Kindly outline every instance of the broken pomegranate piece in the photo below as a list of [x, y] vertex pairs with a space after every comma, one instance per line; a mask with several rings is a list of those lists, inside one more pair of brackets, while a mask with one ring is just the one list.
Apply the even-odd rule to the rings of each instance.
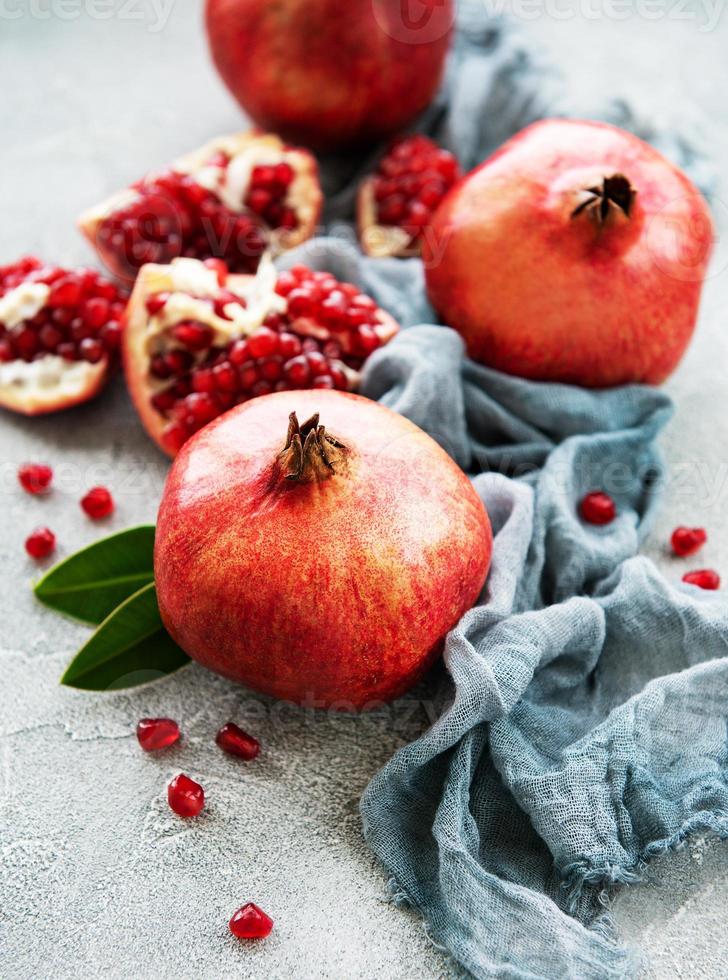
[[153, 173], [81, 216], [79, 226], [110, 270], [122, 279], [133, 280], [141, 267], [149, 263], [166, 264], [178, 257], [221, 258], [236, 273], [254, 273], [262, 254], [268, 249], [278, 252], [294, 247], [314, 234], [323, 202], [316, 161], [310, 152], [285, 145], [276, 135], [252, 132], [220, 138], [176, 161], [167, 172]]
[[125, 308], [125, 300], [119, 289], [93, 269], [67, 270], [59, 267], [43, 265], [37, 258], [29, 257], [0, 268], [0, 406], [27, 415], [46, 414], [68, 408], [88, 400], [100, 391], [108, 375], [110, 363], [120, 344], [121, 330], [120, 321]]
[[175, 455], [190, 436], [223, 412], [247, 400], [276, 391], [311, 388], [357, 389], [362, 362], [376, 349], [387, 343], [399, 329], [394, 319], [354, 285], [340, 282], [331, 274], [298, 266], [279, 275], [267, 257], [255, 276], [226, 275], [219, 262], [207, 263], [181, 258], [168, 266], [150, 265], [141, 270], [129, 304], [124, 343], [124, 361], [128, 387], [148, 434], [170, 455]]
[[365, 253], [376, 257], [397, 256], [416, 256], [420, 254], [423, 237], [434, 213], [447, 192], [461, 176], [459, 164], [454, 155], [424, 136], [414, 135], [396, 141], [379, 163], [377, 170], [362, 183], [358, 197], [358, 222], [360, 242]]

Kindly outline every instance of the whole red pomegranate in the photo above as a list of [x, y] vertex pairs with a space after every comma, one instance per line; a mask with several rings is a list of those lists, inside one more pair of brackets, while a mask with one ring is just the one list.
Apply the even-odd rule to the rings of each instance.
[[430, 235], [423, 237], [428, 295], [444, 322], [463, 333], [471, 357], [505, 372], [529, 378], [601, 387], [633, 382], [659, 384], [676, 368], [694, 330], [702, 286], [714, 238], [708, 206], [690, 179], [652, 147], [626, 131], [601, 123], [548, 119], [524, 129], [451, 191], [436, 213]]
[[207, 0], [206, 13], [208, 35], [214, 61], [225, 83], [249, 116], [263, 127], [273, 129], [285, 137], [320, 150], [331, 150], [375, 142], [408, 126], [431, 102], [440, 81], [454, 22], [454, 0], [304, 0]]
[[159, 512], [155, 551], [155, 574], [162, 620], [178, 644], [204, 666], [264, 693], [308, 705], [357, 709], [404, 693], [436, 657], [446, 634], [479, 596], [489, 567], [493, 537], [486, 511], [467, 477], [431, 438], [411, 422], [379, 404], [348, 393], [320, 390], [278, 393], [249, 401], [211, 423], [185, 445], [170, 471]]

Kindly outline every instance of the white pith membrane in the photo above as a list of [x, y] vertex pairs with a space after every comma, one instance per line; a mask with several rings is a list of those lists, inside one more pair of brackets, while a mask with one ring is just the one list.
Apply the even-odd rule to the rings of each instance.
[[[213, 331], [211, 347], [226, 348], [234, 341], [250, 337], [261, 327], [269, 314], [287, 314], [288, 300], [275, 291], [278, 275], [270, 255], [265, 254], [255, 275], [228, 275], [222, 288], [216, 270], [195, 259], [180, 258], [167, 265], [146, 265], [141, 269], [129, 303], [125, 339], [126, 361], [136, 372], [143, 364], [143, 397], [149, 404], [149, 411], [157, 418], [160, 431], [169, 419], [151, 405], [152, 396], [170, 387], [171, 380], [157, 378], [150, 371], [152, 358], [176, 350], [184, 351], [193, 358], [192, 371], [204, 362], [211, 348], [195, 353], [175, 338], [171, 330], [181, 322], [191, 320], [211, 327]], [[298, 317], [290, 321], [290, 330], [302, 338], [309, 337], [325, 342], [332, 337], [331, 331], [310, 318]], [[399, 330], [391, 317], [379, 310], [376, 315], [378, 323], [375, 330], [383, 344]], [[346, 376], [348, 390], [356, 390], [361, 374], [339, 358], [328, 358]], [[240, 297], [241, 303], [229, 302], [224, 307], [225, 318], [216, 314], [212, 302], [224, 291]], [[161, 293], [168, 294], [160, 312], [149, 314], [147, 300]]]
[[[295, 211], [298, 217], [298, 226], [294, 229], [268, 229], [269, 247], [276, 253], [295, 247], [313, 234], [323, 198], [318, 179], [318, 168], [314, 157], [308, 152], [289, 147], [276, 135], [248, 132], [217, 138], [171, 163], [171, 170], [192, 177], [199, 185], [212, 192], [225, 207], [237, 215], [250, 210], [244, 203], [254, 167], [286, 162], [295, 174], [282, 203]], [[100, 224], [110, 216], [142, 197], [134, 188], [127, 188], [112, 195], [103, 202], [87, 210], [79, 219], [79, 226], [92, 241]], [[220, 151], [231, 158], [226, 168], [209, 165], [209, 161]], [[144, 183], [153, 181], [155, 172], [144, 177]]]
[[[29, 362], [19, 359], [0, 364], [0, 406], [25, 414], [40, 414], [57, 410], [59, 405], [75, 405], [98, 390], [108, 369], [107, 357], [96, 363], [85, 361], [69, 361], [54, 354], [47, 354]], [[10, 330], [41, 312], [48, 302], [50, 287], [43, 283], [21, 283], [0, 298], [0, 323]]]
[[377, 222], [377, 206], [374, 191], [374, 179], [368, 178], [362, 185], [358, 196], [357, 219], [360, 243], [365, 254], [377, 258], [396, 257], [417, 257], [421, 250], [420, 244], [404, 228], [394, 225], [382, 225]]

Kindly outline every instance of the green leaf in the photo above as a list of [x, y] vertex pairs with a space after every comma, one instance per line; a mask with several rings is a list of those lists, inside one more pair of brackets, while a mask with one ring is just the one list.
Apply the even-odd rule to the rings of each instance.
[[102, 622], [123, 601], [153, 580], [153, 553], [155, 528], [151, 524], [126, 530], [96, 542], [61, 562], [48, 572], [34, 588], [35, 595], [46, 606], [84, 622], [96, 625]]
[[61, 684], [84, 690], [103, 691], [130, 688], [152, 681], [175, 671], [187, 663], [190, 659], [174, 642], [164, 628], [159, 611], [155, 587], [152, 582], [130, 597], [111, 613], [72, 661], [61, 680]]

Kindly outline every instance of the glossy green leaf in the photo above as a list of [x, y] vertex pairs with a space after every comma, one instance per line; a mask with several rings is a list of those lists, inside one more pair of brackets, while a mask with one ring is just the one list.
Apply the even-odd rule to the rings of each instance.
[[129, 529], [96, 542], [64, 560], [48, 572], [34, 588], [35, 595], [44, 604], [55, 610], [87, 623], [97, 625], [113, 612], [122, 602], [153, 580], [153, 556], [155, 528], [151, 524]]
[[174, 672], [189, 661], [187, 655], [176, 645], [163, 626], [159, 611], [155, 587], [153, 582], [132, 595], [108, 616], [70, 664], [61, 681], [64, 685], [86, 690], [103, 691], [135, 687]]

